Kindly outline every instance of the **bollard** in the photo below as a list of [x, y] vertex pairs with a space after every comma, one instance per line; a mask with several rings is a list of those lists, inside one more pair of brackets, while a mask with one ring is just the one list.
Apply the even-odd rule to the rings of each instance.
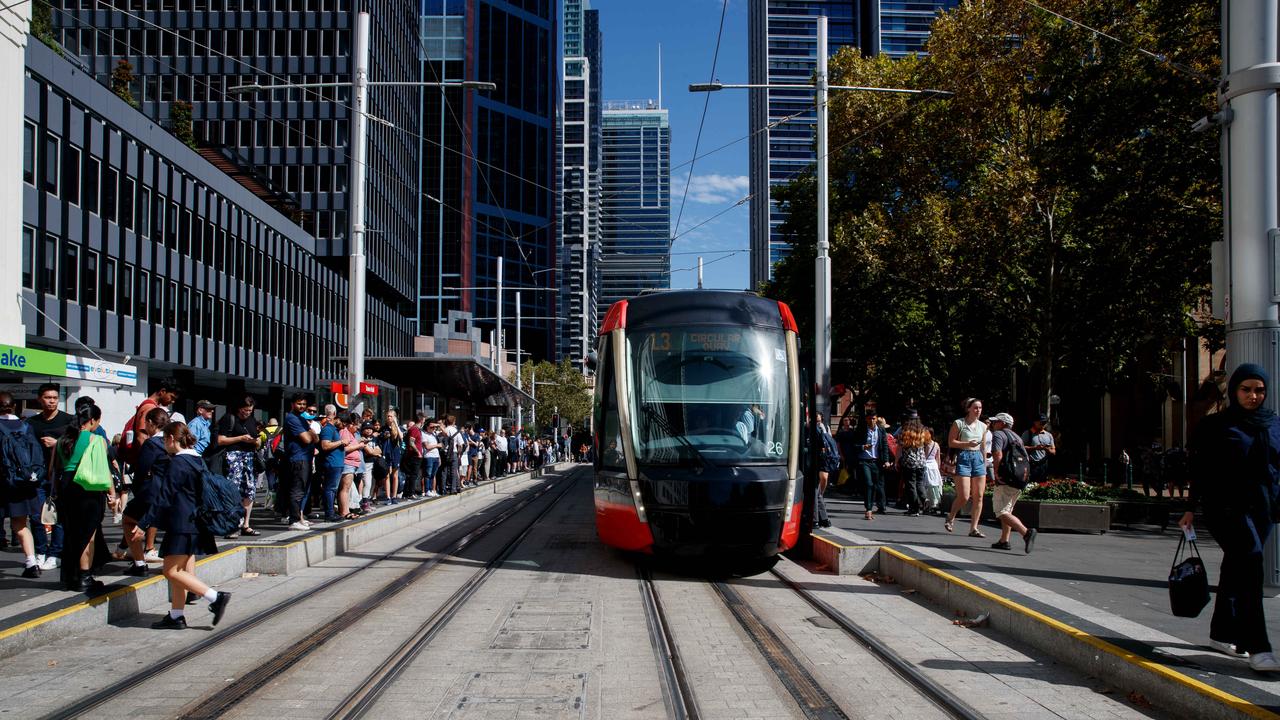
[[1102, 468], [1102, 486], [1104, 487], [1108, 486], [1108, 464], [1104, 461]]
[[1125, 465], [1126, 483], [1128, 490], [1133, 491], [1133, 474], [1131, 465]]
[[1084, 464], [1082, 461], [1079, 465], [1079, 470], [1078, 479], [1081, 483], [1085, 481], [1084, 468]]

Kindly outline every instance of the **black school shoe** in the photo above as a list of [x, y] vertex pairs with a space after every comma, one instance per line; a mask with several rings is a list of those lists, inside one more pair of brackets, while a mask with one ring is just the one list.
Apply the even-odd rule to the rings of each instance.
[[147, 577], [149, 573], [148, 567], [144, 564], [142, 565], [132, 564], [122, 573], [126, 576], [139, 577]]
[[151, 624], [152, 629], [167, 630], [183, 630], [187, 629], [187, 624], [184, 616], [176, 618], [172, 617], [170, 614], [166, 613], [162, 619]]
[[210, 603], [209, 609], [213, 616], [213, 625], [217, 626], [222, 618], [231, 597], [231, 593], [227, 592], [219, 591], [214, 601]]
[[37, 565], [25, 566], [21, 577], [30, 579], [39, 578], [41, 575], [41, 568]]
[[1011, 546], [1009, 542], [997, 541], [990, 546], [994, 549], [1003, 550], [1011, 550]]
[[187, 605], [191, 605], [196, 603], [201, 597], [201, 596], [189, 591], [186, 593], [185, 604]]
[[1033, 549], [1036, 537], [1038, 533], [1036, 529], [1033, 528], [1028, 530], [1024, 540], [1025, 544], [1025, 553], [1030, 554]]

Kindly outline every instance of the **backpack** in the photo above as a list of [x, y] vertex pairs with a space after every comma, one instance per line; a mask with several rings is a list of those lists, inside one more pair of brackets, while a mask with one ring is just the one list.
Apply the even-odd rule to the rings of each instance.
[[198, 526], [216, 536], [224, 536], [232, 533], [243, 524], [244, 514], [239, 487], [224, 476], [213, 473], [207, 466], [203, 466], [200, 503], [195, 519]]
[[924, 468], [926, 463], [926, 449], [923, 445], [915, 447], [907, 448], [902, 456], [902, 465], [907, 468], [912, 469], [917, 469]]
[[453, 441], [458, 432], [451, 434], [446, 433], [437, 434], [437, 440], [439, 444], [440, 461], [442, 466], [452, 463], [455, 458], [456, 452]]
[[999, 479], [1001, 483], [1020, 490], [1026, 487], [1029, 481], [1029, 455], [1017, 436], [1005, 428], [1006, 442], [998, 472]]
[[10, 488], [16, 488], [37, 486], [44, 483], [47, 470], [42, 449], [26, 422], [20, 422], [16, 429], [11, 429], [0, 423], [0, 483]]
[[886, 431], [881, 431], [885, 434], [890, 460], [894, 460], [898, 457], [899, 447], [898, 439], [893, 434]]
[[148, 398], [137, 406], [134, 413], [127, 421], [122, 431], [118, 453], [119, 457], [131, 465], [136, 464], [142, 448], [142, 443], [136, 441], [135, 424], [139, 414], [143, 407], [149, 405], [153, 408], [160, 406], [154, 401]]

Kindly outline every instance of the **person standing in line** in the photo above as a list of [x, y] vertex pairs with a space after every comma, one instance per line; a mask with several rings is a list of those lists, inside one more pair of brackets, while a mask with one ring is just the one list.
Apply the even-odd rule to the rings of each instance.
[[206, 467], [202, 458], [194, 449], [195, 439], [186, 425], [180, 422], [172, 422], [164, 427], [164, 445], [171, 459], [164, 474], [153, 477], [152, 504], [133, 530], [131, 540], [138, 541], [147, 529], [155, 526], [165, 530], [160, 552], [163, 559], [163, 572], [169, 584], [171, 608], [162, 619], [152, 624], [152, 629], [186, 629], [185, 606], [189, 594], [207, 599], [215, 627], [221, 621], [231, 597], [229, 592], [215, 591], [195, 575], [195, 559], [197, 555], [216, 554], [217, 548], [213, 534], [200, 527], [195, 518], [201, 502], [203, 477]]
[[[43, 448], [45, 467], [52, 467], [54, 450], [58, 441], [75, 420], [74, 416], [59, 409], [60, 389], [56, 384], [46, 383], [37, 388], [37, 398], [41, 408], [40, 412], [26, 420]], [[36, 557], [41, 570], [54, 570], [60, 567], [64, 541], [64, 529], [61, 519], [47, 533], [43, 523], [31, 523], [29, 528], [32, 532]], [[54, 485], [58, 480], [58, 473], [52, 469], [38, 490], [38, 501], [41, 508], [52, 494]]]
[[494, 454], [494, 473], [497, 478], [503, 477], [507, 472], [507, 463], [508, 441], [505, 428], [500, 428], [493, 438]]
[[254, 415], [255, 401], [252, 396], [246, 395], [218, 420], [216, 444], [225, 450], [226, 477], [239, 487], [244, 511], [244, 518], [239, 529], [228, 535], [227, 539], [235, 539], [241, 535], [254, 536], [261, 534], [251, 526], [251, 515], [256, 493], [256, 480], [255, 463], [256, 453], [260, 445], [258, 424]]
[[212, 440], [212, 420], [214, 412], [216, 406], [207, 400], [201, 400], [196, 403], [196, 416], [188, 424], [188, 428], [196, 439], [195, 450], [203, 455], [210, 447]]
[[350, 413], [342, 419], [339, 429], [339, 436], [342, 443], [343, 466], [337, 500], [339, 518], [344, 519], [355, 519], [364, 513], [359, 508], [359, 496], [352, 493], [361, 470], [364, 442], [358, 433], [359, 419], [356, 414]]
[[[100, 531], [105, 503], [117, 501], [114, 488], [108, 481], [106, 491], [85, 487], [76, 477], [83, 461], [96, 463], [84, 468], [86, 477], [109, 478], [110, 472], [106, 459], [106, 442], [93, 432], [101, 423], [101, 409], [92, 403], [81, 408], [56, 445], [52, 467], [60, 475], [54, 487], [59, 517], [63, 523], [65, 532], [61, 570], [61, 579], [66, 590], [94, 593], [104, 586], [93, 577], [92, 571], [106, 562], [108, 549]], [[93, 443], [102, 443], [101, 452], [90, 453], [98, 461], [87, 459], [86, 455]]]
[[439, 438], [440, 428], [439, 421], [435, 419], [425, 420], [425, 414], [422, 416], [426, 423], [423, 435], [424, 466], [423, 485], [426, 497], [437, 497], [443, 494], [440, 484], [441, 444]]
[[438, 437], [441, 447], [440, 495], [453, 494], [459, 492], [461, 461], [460, 457], [466, 448], [457, 425], [455, 416], [449, 415], [443, 419], [443, 427], [441, 433]]
[[864, 414], [864, 421], [854, 429], [854, 441], [861, 440], [860, 446], [855, 449], [859, 485], [865, 487], [865, 519], [872, 520], [875, 512], [886, 513], [886, 498], [882, 470], [889, 465], [889, 453], [886, 432], [880, 428], [875, 410], [868, 407]]
[[335, 513], [335, 504], [340, 486], [344, 467], [345, 453], [343, 449], [345, 444], [341, 437], [342, 424], [337, 415], [336, 406], [327, 403], [324, 407], [324, 416], [321, 422], [321, 430], [318, 437], [318, 451], [317, 468], [322, 475], [323, 522], [336, 522], [341, 520], [343, 514]]
[[1270, 378], [1262, 366], [1246, 362], [1235, 369], [1228, 383], [1229, 406], [1224, 411], [1206, 416], [1196, 428], [1188, 447], [1191, 470], [1190, 495], [1178, 525], [1185, 531], [1192, 530], [1196, 508], [1203, 508], [1205, 524], [1223, 552], [1218, 592], [1210, 627], [1210, 647], [1233, 657], [1247, 658], [1255, 672], [1280, 673], [1280, 662], [1272, 652], [1263, 607], [1264, 564], [1263, 551], [1280, 511], [1280, 420], [1272, 409], [1264, 407]]
[[40, 577], [42, 571], [37, 560], [31, 525], [40, 523], [44, 504], [40, 500], [40, 489], [45, 483], [48, 465], [44, 461], [42, 446], [31, 427], [17, 416], [17, 405], [10, 393], [0, 391], [0, 433], [6, 436], [6, 443], [12, 447], [12, 454], [0, 460], [0, 512], [9, 518], [12, 531], [17, 537], [24, 556], [23, 578], [32, 579]]
[[1010, 413], [1000, 413], [991, 418], [990, 432], [995, 480], [992, 504], [994, 512], [1001, 525], [1001, 532], [998, 540], [991, 546], [995, 549], [1010, 550], [1011, 533], [1015, 531], [1023, 538], [1025, 554], [1032, 552], [1037, 535], [1037, 529], [1026, 527], [1012, 512], [1023, 488], [1016, 484], [1028, 482], [1029, 477], [1029, 461], [1028, 466], [1028, 476], [1022, 478], [1010, 477], [1004, 463], [1005, 456], [1014, 453], [1027, 453], [1022, 440], [1013, 430], [1014, 420]]
[[985, 538], [978, 529], [986, 483], [986, 460], [984, 456], [984, 441], [988, 430], [987, 425], [980, 420], [983, 405], [977, 398], [967, 398], [962, 405], [966, 415], [954, 421], [948, 432], [948, 447], [959, 452], [956, 460], [955, 471], [956, 496], [944, 525], [946, 532], [953, 532], [955, 518], [967, 502], [970, 506], [970, 537]]
[[1046, 425], [1049, 419], [1047, 414], [1040, 414], [1036, 418], [1031, 427], [1023, 433], [1021, 438], [1030, 458], [1030, 483], [1039, 484], [1048, 480], [1049, 458], [1056, 454], [1056, 447], [1053, 435], [1047, 430]]
[[422, 466], [422, 429], [420, 425], [421, 413], [407, 419], [404, 434], [404, 449], [401, 461], [402, 494], [409, 499], [416, 499], [420, 497], [420, 477]]
[[384, 490], [390, 504], [397, 503], [402, 490], [400, 472], [404, 448], [404, 434], [401, 428], [396, 410], [392, 408], [387, 411], [382, 430], [382, 453], [388, 468], [388, 474], [385, 481]]
[[312, 446], [316, 439], [309, 429], [309, 423], [303, 416], [307, 406], [307, 395], [298, 392], [291, 399], [291, 411], [285, 417], [282, 436], [286, 465], [284, 474], [281, 480], [280, 492], [286, 496], [287, 518], [290, 530], [308, 530], [310, 525], [303, 516], [300, 504], [306, 489], [310, 482], [312, 458]]

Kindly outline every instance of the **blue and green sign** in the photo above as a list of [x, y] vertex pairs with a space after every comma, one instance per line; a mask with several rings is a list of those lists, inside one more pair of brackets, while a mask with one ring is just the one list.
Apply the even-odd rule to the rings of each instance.
[[96, 382], [136, 387], [138, 377], [136, 368], [130, 365], [60, 353], [0, 344], [0, 372], [9, 372], [81, 379]]

